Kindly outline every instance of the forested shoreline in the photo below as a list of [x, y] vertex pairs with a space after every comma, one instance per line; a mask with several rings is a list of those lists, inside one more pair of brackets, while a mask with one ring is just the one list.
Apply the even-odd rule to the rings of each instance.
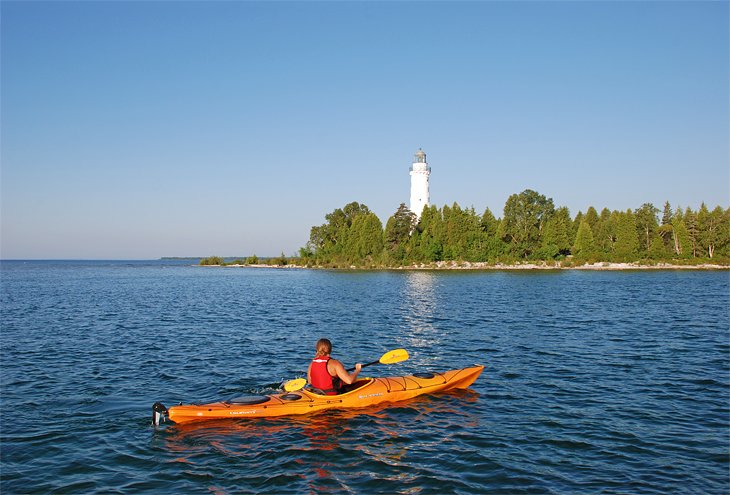
[[[336, 268], [390, 268], [410, 266], [443, 266], [443, 262], [501, 266], [528, 263], [567, 267], [598, 263], [625, 263], [685, 265], [730, 265], [730, 209], [717, 206], [711, 210], [703, 203], [695, 211], [690, 207], [673, 208], [667, 200], [662, 210], [649, 203], [626, 211], [590, 208], [571, 217], [568, 207], [555, 207], [552, 199], [530, 189], [508, 197], [501, 217], [496, 217], [488, 208], [480, 215], [472, 208], [462, 208], [457, 203], [439, 208], [434, 205], [425, 207], [419, 218], [402, 203], [384, 225], [365, 204], [352, 202], [325, 215], [325, 224], [311, 227], [309, 240], [295, 257], [282, 256], [265, 260], [265, 264]], [[201, 264], [226, 264], [220, 257], [202, 259]], [[253, 264], [260, 261], [254, 256], [227, 264]]]
[[529, 189], [508, 198], [501, 218], [497, 218], [488, 208], [480, 215], [472, 208], [462, 208], [457, 203], [439, 208], [433, 204], [425, 208], [419, 220], [403, 203], [387, 221], [384, 228], [380, 220], [366, 205], [353, 202], [326, 215], [324, 224], [312, 227], [307, 245], [300, 249], [298, 263], [310, 266], [345, 267], [394, 267], [445, 261], [499, 264], [511, 264], [523, 262], [561, 262], [561, 266], [601, 262], [628, 263], [700, 263], [727, 264], [730, 259], [730, 209], [718, 206], [711, 210], [703, 203], [696, 211], [689, 207], [673, 209], [668, 201], [661, 211], [651, 203], [645, 203], [638, 208], [621, 211], [604, 208], [599, 212], [593, 206], [572, 218], [567, 207], [555, 207], [552, 199]]

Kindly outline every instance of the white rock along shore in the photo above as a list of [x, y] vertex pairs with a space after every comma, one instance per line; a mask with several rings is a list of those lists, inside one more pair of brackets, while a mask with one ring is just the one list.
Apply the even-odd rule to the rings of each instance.
[[[659, 263], [651, 265], [636, 262], [627, 263], [598, 262], [590, 264], [563, 266], [559, 261], [551, 264], [543, 262], [506, 264], [499, 263], [440, 261], [427, 264], [416, 264], [390, 268], [367, 268], [350, 266], [349, 269], [371, 269], [378, 270], [382, 269], [405, 270], [600, 270], [608, 271], [615, 270], [730, 270], [730, 266], [706, 263], [695, 265], [678, 265], [666, 263]], [[254, 268], [305, 269], [323, 269], [322, 265], [310, 267], [290, 264], [281, 266], [260, 264], [243, 265], [238, 264], [225, 265], [225, 267]], [[220, 266], [218, 265], [206, 265], [210, 266]]]

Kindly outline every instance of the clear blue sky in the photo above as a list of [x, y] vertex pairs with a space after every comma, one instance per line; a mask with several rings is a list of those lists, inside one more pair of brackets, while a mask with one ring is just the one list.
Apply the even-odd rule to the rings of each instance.
[[500, 218], [507, 197], [530, 187], [576, 213], [589, 207], [625, 210], [651, 201], [660, 209], [667, 200], [674, 206], [730, 206], [729, 67], [728, 1], [559, 2], [1, 2], [2, 258], [83, 258], [132, 259], [171, 256], [293, 255], [308, 239], [310, 226], [323, 223], [325, 214], [354, 200], [366, 204], [385, 222], [401, 202], [409, 203], [409, 169], [415, 150], [422, 147], [431, 166], [431, 203], [489, 208]]

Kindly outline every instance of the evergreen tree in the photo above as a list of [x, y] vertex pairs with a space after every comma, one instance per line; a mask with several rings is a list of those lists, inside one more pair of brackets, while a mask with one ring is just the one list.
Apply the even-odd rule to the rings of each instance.
[[489, 237], [496, 236], [499, 222], [494, 216], [489, 208], [486, 208], [481, 218], [480, 223], [482, 231]]
[[592, 230], [588, 221], [585, 218], [581, 223], [578, 229], [572, 251], [574, 256], [579, 259], [587, 261], [593, 259], [596, 250]]
[[362, 214], [355, 217], [351, 229], [351, 250], [349, 254], [349, 259], [354, 262], [359, 263], [372, 263], [378, 261], [383, 250], [383, 229], [382, 224], [378, 217], [371, 211], [366, 214]]
[[597, 253], [601, 255], [603, 259], [609, 259], [612, 253], [616, 235], [616, 217], [611, 211], [606, 208], [602, 209], [602, 210], [595, 228], [593, 228], [594, 237]]
[[547, 221], [541, 243], [541, 248], [539, 252], [540, 257], [545, 260], [554, 258], [558, 256], [565, 256], [570, 254], [572, 227], [572, 222], [569, 211], [567, 207], [560, 207], [555, 212], [553, 216]]
[[662, 237], [658, 232], [654, 236], [651, 242], [650, 248], [648, 253], [650, 258], [654, 260], [659, 260], [666, 259], [670, 253], [669, 253]]
[[483, 260], [483, 252], [485, 241], [485, 236], [481, 228], [481, 218], [472, 206], [464, 211], [464, 221], [466, 229], [466, 244], [465, 248], [464, 259], [474, 262]]
[[703, 201], [697, 213], [698, 235], [698, 241], [699, 251], [703, 257], [709, 254], [710, 259], [712, 257], [713, 241], [714, 240], [712, 234], [714, 230], [712, 225], [710, 213], [705, 203]]
[[669, 201], [666, 201], [664, 206], [661, 225], [666, 225], [671, 224], [673, 216], [672, 210]]
[[579, 227], [584, 218], [584, 215], [582, 211], [579, 211], [574, 220], [573, 220], [570, 237], [571, 239], [575, 239]]
[[691, 246], [691, 257], [698, 257], [699, 231], [697, 218], [697, 214], [692, 211], [688, 206], [684, 215], [684, 221], [687, 227], [687, 231]]
[[444, 245], [444, 259], [451, 260], [466, 260], [475, 261], [480, 248], [481, 234], [480, 218], [476, 214], [473, 208], [461, 209], [457, 203], [454, 203], [451, 208], [444, 208], [444, 222], [446, 234]]
[[464, 212], [457, 203], [453, 203], [452, 207], [448, 210], [448, 215], [444, 217], [446, 232], [446, 238], [444, 256], [446, 260], [459, 260], [464, 259], [466, 253], [468, 230], [468, 225], [466, 220], [466, 216]]
[[443, 247], [443, 259], [449, 261], [454, 260], [455, 256], [454, 252], [454, 248], [451, 244], [451, 233], [453, 221], [452, 218], [452, 208], [445, 204], [442, 209], [442, 228], [440, 234]]
[[594, 207], [590, 206], [586, 212], [585, 219], [588, 223], [592, 230], [594, 230], [599, 219], [598, 213]]
[[652, 203], [645, 203], [635, 211], [635, 215], [637, 228], [641, 236], [642, 241], [641, 245], [643, 250], [648, 253], [653, 236], [656, 232], [658, 226], [656, 217], [659, 211]]
[[616, 235], [616, 241], [614, 245], [614, 253], [617, 261], [635, 261], [639, 244], [637, 232], [636, 218], [632, 210], [629, 209], [625, 212], [617, 214]]
[[721, 219], [718, 230], [717, 251], [718, 255], [726, 258], [730, 258], [730, 207], [724, 210], [718, 206], [716, 209], [720, 209], [719, 214]]
[[438, 231], [440, 230], [441, 218], [441, 214], [435, 205], [431, 205], [424, 208], [423, 212], [411, 237], [413, 246], [411, 253], [413, 261], [427, 262], [440, 261], [444, 247], [440, 243]]
[[495, 218], [490, 209], [486, 208], [480, 222], [483, 240], [481, 252], [479, 257], [479, 261], [491, 261], [495, 260], [504, 254], [506, 247], [500, 234], [500, 227], [501, 221]]
[[711, 213], [703, 202], [697, 215], [700, 248], [702, 252], [712, 259], [715, 255], [718, 244], [724, 244], [725, 240], [724, 229], [725, 211], [718, 205]]
[[434, 206], [429, 213], [424, 210], [424, 216], [428, 215], [428, 222], [424, 224], [424, 234], [429, 235], [425, 238], [424, 249], [425, 257], [427, 261], [439, 261], [443, 260], [443, 253], [444, 249], [443, 244], [444, 233], [445, 228], [441, 211]]
[[667, 252], [674, 250], [674, 227], [672, 223], [673, 213], [669, 202], [667, 201], [664, 206], [661, 225], [658, 227], [657, 231], [661, 237]]
[[402, 202], [394, 215], [389, 218], [387, 222], [384, 234], [385, 248], [386, 254], [390, 262], [397, 264], [403, 264], [407, 259], [408, 254], [407, 249], [411, 233], [416, 225], [416, 215], [407, 208]]
[[677, 209], [671, 221], [672, 231], [672, 250], [675, 256], [683, 258], [688, 258], [692, 256], [692, 252], [691, 243], [687, 227], [684, 221], [684, 216], [681, 209]]

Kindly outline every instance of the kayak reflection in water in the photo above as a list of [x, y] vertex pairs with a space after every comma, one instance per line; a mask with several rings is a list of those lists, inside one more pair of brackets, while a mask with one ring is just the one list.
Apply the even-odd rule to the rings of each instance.
[[348, 373], [345, 369], [341, 362], [331, 357], [332, 345], [329, 340], [324, 338], [317, 341], [316, 346], [316, 354], [309, 366], [308, 373], [308, 381], [312, 387], [326, 395], [336, 395], [345, 391], [345, 386], [354, 383], [362, 367], [362, 363], [357, 363], [353, 373]]

